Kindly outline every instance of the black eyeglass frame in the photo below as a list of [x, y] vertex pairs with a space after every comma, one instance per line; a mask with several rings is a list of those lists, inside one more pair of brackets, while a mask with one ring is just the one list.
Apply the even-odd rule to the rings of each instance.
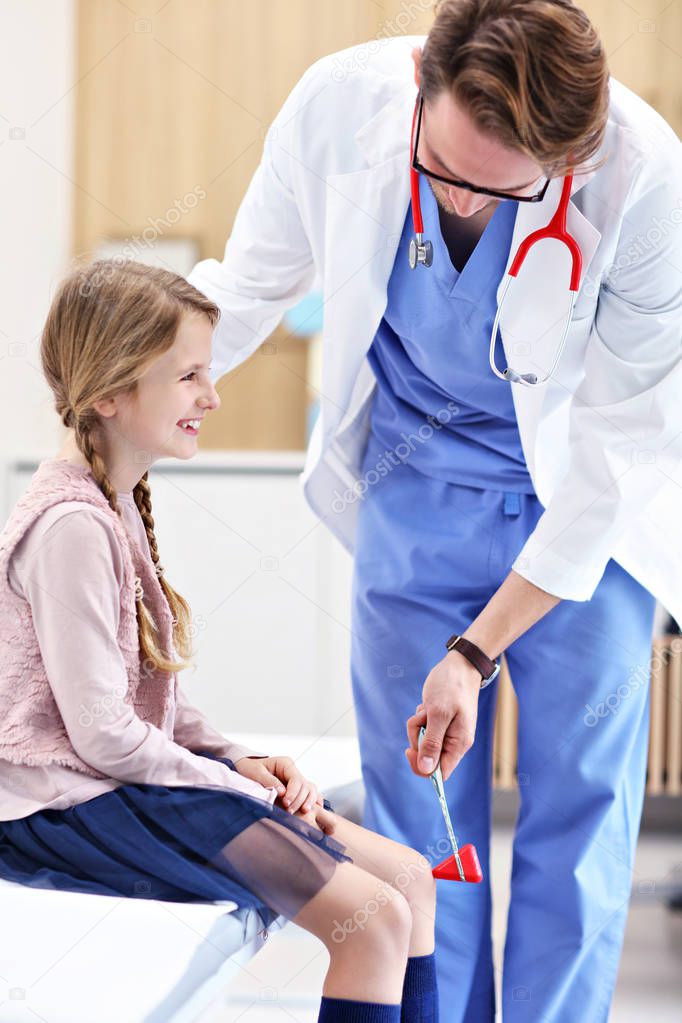
[[452, 179], [438, 174], [425, 168], [417, 158], [417, 153], [424, 99], [420, 92], [418, 109], [414, 137], [414, 142], [411, 163], [412, 168], [420, 173], [444, 183], [474, 192], [500, 198], [513, 199], [520, 202], [539, 202], [543, 199], [549, 185], [551, 178], [547, 178], [544, 185], [540, 191], [530, 196], [520, 196], [509, 192], [494, 190], [476, 186], [464, 181]]

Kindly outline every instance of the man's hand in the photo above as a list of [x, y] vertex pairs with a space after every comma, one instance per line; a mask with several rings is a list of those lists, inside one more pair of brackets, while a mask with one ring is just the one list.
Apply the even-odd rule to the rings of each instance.
[[[443, 780], [447, 779], [474, 741], [481, 681], [481, 673], [456, 649], [449, 652], [433, 669], [427, 678], [422, 691], [423, 700], [407, 723], [407, 731], [411, 746], [405, 752], [414, 773], [429, 776], [436, 767], [440, 758]], [[481, 648], [489, 657], [497, 659], [507, 647], [560, 602], [561, 598], [539, 588], [511, 569], [502, 584], [476, 618], [462, 634]], [[420, 748], [418, 741], [420, 725], [426, 725], [426, 732]], [[435, 763], [430, 767], [422, 764], [422, 757], [431, 757]]]
[[[407, 722], [407, 734], [411, 745], [405, 752], [413, 772], [421, 776], [430, 776], [440, 762], [443, 781], [448, 778], [466, 752], [473, 744], [476, 726], [481, 675], [473, 665], [454, 649], [434, 667], [427, 678], [422, 691], [423, 701]], [[422, 724], [427, 728], [420, 747], [419, 734]], [[430, 765], [425, 758], [432, 758]]]
[[276, 804], [294, 814], [302, 807], [305, 812], [311, 811], [316, 805], [323, 806], [323, 796], [318, 792], [317, 787], [303, 776], [292, 759], [288, 757], [250, 757], [246, 756], [235, 762], [235, 770], [242, 775], [258, 782], [265, 787], [275, 787], [277, 794]]

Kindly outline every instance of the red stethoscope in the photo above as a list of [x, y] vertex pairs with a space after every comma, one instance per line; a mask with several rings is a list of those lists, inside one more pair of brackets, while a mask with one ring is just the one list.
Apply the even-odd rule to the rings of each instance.
[[[519, 246], [506, 276], [491, 333], [489, 351], [489, 362], [494, 373], [501, 379], [514, 383], [533, 385], [547, 382], [554, 372], [563, 350], [571, 321], [573, 309], [580, 283], [582, 267], [582, 255], [577, 241], [567, 230], [566, 219], [573, 178], [572, 173], [565, 176], [558, 206], [547, 226], [531, 233]], [[540, 379], [533, 373], [518, 373], [510, 367], [500, 372], [495, 363], [495, 344], [503, 303], [512, 280], [516, 277], [531, 246], [544, 239], [554, 239], [563, 243], [567, 246], [571, 255], [572, 267], [569, 288], [569, 306], [560, 343], [552, 365], [546, 376]], [[411, 204], [414, 233], [409, 245], [408, 256], [410, 268], [414, 269], [419, 264], [430, 267], [433, 260], [433, 244], [423, 238], [423, 226], [419, 190], [419, 173], [412, 165], [415, 126], [419, 102], [418, 96], [413, 115], [410, 142], [410, 170]]]

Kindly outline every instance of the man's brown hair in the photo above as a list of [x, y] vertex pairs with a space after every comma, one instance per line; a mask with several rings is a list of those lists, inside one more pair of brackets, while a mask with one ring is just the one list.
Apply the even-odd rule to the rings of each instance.
[[[593, 157], [602, 144], [608, 113], [608, 70], [605, 52], [596, 31], [585, 13], [570, 0], [436, 0], [435, 19], [424, 45], [420, 69], [420, 83], [425, 102], [447, 89], [482, 131], [496, 137], [503, 145], [521, 151], [538, 163], [549, 177], [559, 176]], [[595, 169], [605, 163], [605, 158], [587, 169]]]

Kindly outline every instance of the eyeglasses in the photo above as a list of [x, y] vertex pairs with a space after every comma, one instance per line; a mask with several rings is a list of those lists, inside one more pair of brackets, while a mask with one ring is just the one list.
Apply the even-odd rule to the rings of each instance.
[[510, 192], [484, 188], [476, 186], [464, 181], [452, 179], [436, 173], [424, 167], [417, 158], [417, 154], [423, 107], [423, 97], [420, 93], [411, 166], [417, 171], [429, 177], [444, 183], [468, 190], [472, 192], [500, 198], [514, 199], [520, 202], [538, 202], [543, 199], [551, 179], [547, 178], [541, 190], [533, 195], [528, 196]]

